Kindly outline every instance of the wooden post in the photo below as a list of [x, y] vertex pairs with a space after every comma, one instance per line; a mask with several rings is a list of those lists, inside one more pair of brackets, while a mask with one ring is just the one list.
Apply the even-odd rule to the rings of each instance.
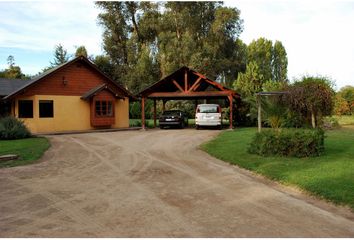
[[230, 105], [230, 109], [229, 124], [230, 124], [229, 127], [231, 129], [233, 129], [233, 96], [231, 95], [229, 95], [228, 100], [229, 98]]
[[145, 123], [145, 99], [143, 96], [142, 98], [141, 106], [142, 110], [141, 114], [142, 120], [141, 118], [142, 122], [142, 129], [145, 130], [145, 126], [146, 128]]
[[167, 101], [165, 100], [163, 100], [162, 110], [164, 113], [165, 109], [165, 105]]
[[259, 95], [257, 95], [256, 100], [257, 98], [258, 110], [258, 132], [261, 132], [262, 125], [261, 122], [261, 100]]
[[154, 123], [154, 128], [156, 128], [156, 99], [154, 99], [154, 107], [153, 111]]
[[184, 81], [185, 83], [185, 92], [187, 92], [188, 88], [188, 73], [186, 69], [185, 71]]

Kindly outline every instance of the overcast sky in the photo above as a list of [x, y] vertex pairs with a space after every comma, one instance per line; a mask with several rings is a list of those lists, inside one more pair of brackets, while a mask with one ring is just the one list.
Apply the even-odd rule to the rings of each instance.
[[[354, 0], [326, 0], [322, 1], [290, 0], [239, 0], [235, 1], [225, 1], [225, 5], [239, 8], [241, 12], [241, 17], [244, 21], [244, 30], [240, 37], [247, 44], [253, 40], [262, 37], [281, 41], [285, 47], [288, 54], [288, 75], [290, 79], [306, 74], [318, 74], [328, 76], [336, 81], [337, 89], [349, 84], [354, 85]], [[97, 24], [97, 15], [100, 11], [89, 1], [34, 2], [30, 1], [20, 2], [6, 2], [0, 1], [0, 69], [7, 68], [7, 55], [14, 55], [17, 64], [21, 67], [24, 73], [35, 74], [49, 64], [53, 57], [53, 47], [60, 42], [72, 54], [75, 50], [75, 46], [85, 45], [89, 53], [96, 55], [102, 53], [102, 43], [101, 38], [102, 30]]]

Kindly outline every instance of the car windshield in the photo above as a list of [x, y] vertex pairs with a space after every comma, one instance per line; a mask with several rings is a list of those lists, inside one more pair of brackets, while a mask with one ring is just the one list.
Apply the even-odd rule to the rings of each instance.
[[181, 116], [181, 112], [179, 111], [164, 111], [162, 115], [173, 116]]
[[218, 113], [218, 107], [216, 106], [200, 106], [199, 108], [199, 112], [202, 113]]

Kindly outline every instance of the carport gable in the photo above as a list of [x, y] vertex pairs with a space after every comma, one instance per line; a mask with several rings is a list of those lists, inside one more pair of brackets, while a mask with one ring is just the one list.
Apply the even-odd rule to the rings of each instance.
[[185, 66], [162, 79], [139, 93], [139, 96], [143, 98], [168, 99], [182, 99], [205, 98], [216, 98], [232, 96], [236, 98], [240, 96], [234, 91], [225, 87], [218, 83], [208, 78], [202, 74], [195, 71]]

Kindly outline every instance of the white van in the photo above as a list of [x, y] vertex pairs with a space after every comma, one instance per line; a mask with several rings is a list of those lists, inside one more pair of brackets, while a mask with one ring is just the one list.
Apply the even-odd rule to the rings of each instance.
[[213, 126], [217, 127], [221, 129], [222, 127], [221, 107], [217, 104], [199, 104], [196, 109], [195, 121], [195, 125], [198, 130], [199, 127], [206, 126]]

